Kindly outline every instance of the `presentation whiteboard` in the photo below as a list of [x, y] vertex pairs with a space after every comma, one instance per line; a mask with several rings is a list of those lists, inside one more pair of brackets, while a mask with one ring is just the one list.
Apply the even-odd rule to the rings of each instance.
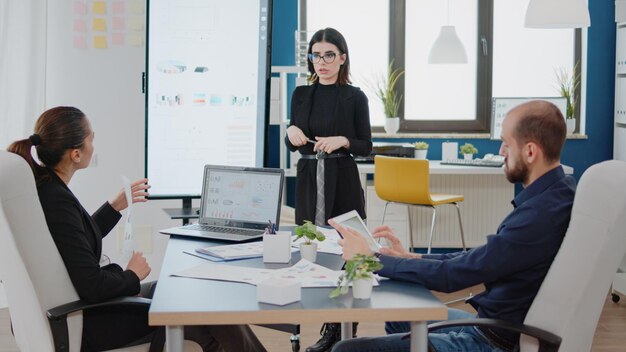
[[146, 78], [145, 105], [146, 116], [145, 175], [151, 180], [151, 198], [179, 198], [200, 197], [203, 171], [206, 164], [262, 167], [264, 163], [268, 118], [269, 69], [271, 48], [271, 0], [152, 0], [148, 2], [147, 20]]
[[555, 104], [560, 110], [564, 117], [566, 116], [566, 98], [562, 97], [526, 97], [522, 98], [518, 97], [513, 98], [501, 97], [494, 97], [492, 100], [492, 108], [491, 131], [491, 139], [495, 140], [499, 140], [501, 136], [502, 123], [508, 112], [513, 108], [523, 103], [534, 100], [544, 100]]

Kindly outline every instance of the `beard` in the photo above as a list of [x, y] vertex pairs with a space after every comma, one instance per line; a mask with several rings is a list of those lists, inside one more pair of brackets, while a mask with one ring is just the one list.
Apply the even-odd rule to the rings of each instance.
[[520, 183], [525, 184], [528, 177], [528, 168], [526, 164], [519, 160], [511, 169], [509, 166], [508, 159], [505, 165], [505, 170], [504, 168], [505, 175], [508, 181], [512, 183]]

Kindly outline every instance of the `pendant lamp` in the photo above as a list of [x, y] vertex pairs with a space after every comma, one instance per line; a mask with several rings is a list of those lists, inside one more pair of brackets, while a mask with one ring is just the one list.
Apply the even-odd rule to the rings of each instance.
[[455, 27], [449, 24], [450, 10], [449, 0], [447, 1], [447, 21], [446, 25], [442, 26], [439, 35], [435, 41], [430, 51], [428, 61], [429, 64], [464, 64], [468, 62], [466, 51], [461, 41], [456, 32]]
[[530, 0], [526, 14], [525, 23], [525, 27], [532, 28], [582, 28], [590, 26], [590, 16], [586, 0]]

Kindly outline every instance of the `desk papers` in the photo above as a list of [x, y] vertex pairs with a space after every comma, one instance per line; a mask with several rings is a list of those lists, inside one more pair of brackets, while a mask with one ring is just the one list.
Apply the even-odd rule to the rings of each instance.
[[[290, 281], [295, 281], [300, 282], [302, 287], [336, 287], [341, 271], [334, 271], [303, 259], [291, 267], [279, 269], [268, 269], [234, 266], [222, 264], [206, 263], [172, 274], [176, 276], [191, 278], [238, 282], [255, 285], [264, 280], [275, 277]], [[375, 286], [379, 285], [376, 281]]]
[[[195, 251], [201, 254], [216, 258], [216, 260], [202, 256], [199, 256], [213, 261], [218, 261], [222, 260], [226, 261], [249, 258], [262, 257], [263, 255], [263, 244], [262, 240], [257, 242], [243, 243], [239, 244], [216, 246], [211, 246], [200, 248], [196, 248]], [[294, 248], [292, 252], [297, 251]]]

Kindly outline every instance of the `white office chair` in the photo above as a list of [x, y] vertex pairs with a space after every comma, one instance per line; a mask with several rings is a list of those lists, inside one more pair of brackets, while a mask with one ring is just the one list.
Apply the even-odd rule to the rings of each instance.
[[435, 330], [443, 327], [465, 325], [477, 325], [507, 329], [521, 333], [520, 351], [590, 351], [597, 324], [613, 277], [626, 249], [626, 162], [613, 160], [594, 165], [584, 172], [577, 187], [570, 223], [565, 238], [535, 299], [532, 304], [523, 324], [518, 325], [486, 319], [454, 321], [431, 324], [428, 330]]
[[[121, 304], [151, 304], [149, 299], [134, 297], [127, 297], [97, 304], [90, 305], [80, 300], [70, 280], [64, 264], [49, 232], [39, 200], [32, 172], [26, 163], [20, 156], [4, 151], [0, 151], [0, 273], [7, 296], [13, 329], [18, 347], [23, 352], [80, 351], [82, 332], [82, 310], [94, 306]], [[148, 351], [149, 343], [114, 351]], [[185, 341], [185, 351], [201, 351], [200, 346], [194, 342]]]

